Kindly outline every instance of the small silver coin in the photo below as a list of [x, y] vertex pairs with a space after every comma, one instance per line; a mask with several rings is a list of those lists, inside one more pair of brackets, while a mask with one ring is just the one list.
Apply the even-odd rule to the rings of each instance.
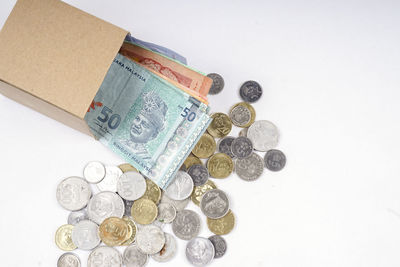
[[200, 229], [200, 218], [198, 214], [191, 210], [183, 210], [178, 212], [176, 217], [174, 221], [172, 223], [172, 229], [174, 234], [179, 238], [185, 240], [189, 240], [197, 236], [198, 236]]
[[79, 222], [83, 220], [87, 220], [89, 219], [86, 208], [83, 209], [78, 211], [73, 211], [69, 214], [68, 219], [68, 224], [75, 225]]
[[109, 217], [117, 217], [122, 218], [125, 212], [124, 203], [120, 196], [115, 193], [105, 191], [107, 192], [101, 192], [93, 196], [89, 202], [87, 210], [89, 218], [96, 223], [100, 225], [103, 221], [105, 219]]
[[158, 206], [158, 215], [156, 219], [158, 221], [162, 223], [170, 223], [175, 219], [176, 215], [176, 208], [170, 203], [160, 203]]
[[142, 267], [146, 265], [148, 261], [148, 255], [140, 251], [137, 246], [136, 243], [134, 243], [126, 248], [123, 254], [123, 264], [127, 267]]
[[99, 229], [98, 225], [95, 223], [89, 220], [84, 220], [82, 221], [81, 221], [75, 225], [72, 231], [72, 240], [75, 245], [80, 249], [85, 250], [90, 250], [98, 246], [100, 242], [100, 238], [98, 233]]
[[235, 107], [230, 111], [229, 116], [232, 122], [235, 126], [242, 127], [246, 126], [251, 120], [252, 116], [251, 112], [248, 108], [243, 105], [239, 105]]
[[249, 139], [253, 142], [254, 149], [261, 151], [267, 151], [277, 146], [279, 139], [279, 133], [277, 128], [272, 122], [265, 120], [261, 120], [259, 121], [255, 121], [249, 128], [247, 135]]
[[242, 136], [247, 137], [248, 128], [244, 128], [239, 132], [239, 136]]
[[176, 211], [180, 211], [186, 208], [189, 202], [190, 202], [190, 198], [189, 197], [185, 199], [181, 200], [175, 200], [170, 198], [166, 195], [164, 191], [163, 190], [161, 198], [160, 203], [169, 203], [173, 205], [175, 207]]
[[140, 173], [133, 171], [129, 171], [124, 173], [120, 176], [120, 177], [117, 183], [117, 191], [120, 196], [125, 199], [133, 201], [138, 199], [143, 196], [146, 190], [146, 182], [144, 178]]
[[206, 183], [209, 177], [209, 174], [207, 168], [201, 164], [193, 164], [189, 169], [187, 173], [189, 174], [193, 181], [194, 186], [200, 186]]
[[166, 189], [165, 192], [169, 198], [176, 200], [182, 200], [188, 198], [191, 194], [193, 190], [194, 186], [193, 181], [190, 175], [189, 174], [182, 171], [178, 171], [173, 181], [169, 185]]
[[64, 208], [68, 210], [73, 211], [79, 210], [83, 208], [87, 205], [92, 193], [89, 185], [84, 179], [77, 177], [69, 177], [60, 182], [57, 188], [56, 197], [60, 205]]
[[116, 166], [107, 166], [105, 168], [106, 170], [106, 174], [103, 180], [100, 182], [96, 184], [97, 188], [101, 191], [106, 191], [117, 192], [117, 183], [119, 178], [123, 173], [121, 169]]
[[134, 202], [134, 201], [127, 200], [123, 199], [124, 204], [125, 208], [125, 212], [124, 213], [125, 216], [131, 216], [131, 209]]
[[91, 183], [96, 184], [102, 181], [104, 178], [106, 174], [106, 170], [104, 165], [100, 162], [96, 161], [92, 161], [87, 164], [84, 169], [83, 174], [87, 182]]
[[82, 265], [78, 256], [72, 253], [68, 252], [69, 253], [65, 253], [60, 256], [57, 262], [57, 267], [79, 267]]
[[285, 167], [286, 163], [286, 158], [285, 154], [281, 151], [276, 149], [272, 149], [268, 151], [267, 152], [264, 157], [264, 161], [266, 168], [272, 171], [279, 171], [283, 169]]
[[151, 255], [151, 257], [155, 260], [159, 262], [166, 262], [170, 260], [175, 256], [177, 249], [177, 245], [175, 237], [174, 238], [171, 234], [165, 233], [165, 243], [162, 249], [157, 253]]
[[253, 151], [253, 146], [252, 142], [249, 138], [245, 137], [238, 137], [234, 140], [233, 140], [231, 148], [232, 154], [236, 156], [237, 158], [242, 159], [248, 157]]
[[243, 100], [250, 103], [253, 103], [257, 101], [261, 98], [262, 94], [262, 89], [260, 85], [257, 82], [253, 81], [246, 81], [240, 88], [240, 95]]
[[246, 181], [253, 181], [259, 178], [263, 172], [264, 168], [264, 166], [263, 159], [257, 154], [253, 152], [249, 157], [242, 159], [237, 159], [235, 163], [235, 171], [240, 178]]
[[122, 267], [122, 257], [120, 252], [116, 249], [112, 247], [104, 246], [100, 246], [91, 252], [88, 258], [88, 262], [87, 266], [90, 267]]
[[136, 243], [140, 251], [147, 254], [153, 254], [159, 252], [163, 247], [165, 243], [165, 238], [164, 233], [159, 227], [152, 225], [146, 225], [139, 228], [136, 237]]
[[209, 191], [208, 191], [202, 196], [200, 204], [200, 207], [203, 213], [209, 218], [213, 219], [217, 219], [221, 218], [227, 214], [229, 210], [230, 206], [229, 204], [229, 200], [226, 194], [222, 190], [218, 189], [213, 189]]
[[202, 266], [206, 265], [210, 263], [214, 257], [214, 252], [215, 254], [214, 248], [212, 243], [209, 239], [200, 237], [196, 237], [189, 242], [187, 243], [186, 250], [186, 256], [190, 263], [196, 266]]
[[211, 95], [214, 95], [220, 93], [224, 87], [224, 80], [221, 75], [220, 75], [216, 73], [211, 73], [206, 76], [210, 78], [213, 80], [213, 83], [208, 93]]
[[231, 136], [227, 136], [219, 140], [217, 144], [218, 150], [219, 152], [227, 154], [229, 157], [234, 158], [235, 156], [232, 152], [231, 148], [232, 146], [232, 142], [233, 142], [235, 138]]
[[215, 253], [214, 254], [214, 258], [219, 258], [223, 256], [226, 252], [227, 248], [227, 244], [224, 238], [219, 235], [213, 235], [208, 238], [212, 243], [213, 244]]

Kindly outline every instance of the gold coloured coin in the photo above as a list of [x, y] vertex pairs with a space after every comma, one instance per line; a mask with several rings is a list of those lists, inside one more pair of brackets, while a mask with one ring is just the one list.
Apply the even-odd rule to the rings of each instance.
[[133, 171], [138, 172], [138, 170], [130, 164], [128, 163], [123, 163], [125, 164], [121, 164], [117, 167], [119, 167], [123, 173], [130, 171]]
[[227, 155], [224, 153], [216, 153], [208, 160], [207, 164], [207, 168], [211, 176], [215, 178], [225, 178], [229, 176], [232, 172], [234, 167], [232, 159]]
[[213, 119], [211, 123], [207, 129], [208, 133], [213, 136], [219, 138], [227, 136], [230, 132], [232, 128], [232, 123], [230, 119], [227, 114], [221, 113], [215, 113], [210, 117]]
[[198, 206], [199, 206], [202, 196], [208, 191], [217, 188], [215, 184], [210, 180], [209, 180], [203, 185], [199, 186], [195, 186], [193, 191], [191, 197], [192, 202]]
[[216, 143], [213, 137], [210, 135], [206, 133], [202, 135], [202, 136], [197, 143], [192, 151], [193, 154], [199, 158], [207, 158], [209, 157], [215, 152], [216, 148]]
[[152, 201], [157, 205], [161, 198], [161, 191], [159, 187], [151, 180], [147, 178], [146, 179], [146, 190], [144, 194], [141, 198], [143, 198], [148, 199]]
[[229, 116], [233, 124], [238, 127], [247, 128], [254, 123], [256, 117], [256, 113], [255, 110], [252, 105], [246, 102], [241, 102], [236, 104], [230, 109]]
[[62, 250], [67, 251], [71, 251], [77, 248], [77, 246], [73, 243], [72, 238], [72, 231], [74, 227], [74, 226], [69, 224], [65, 224], [65, 225], [60, 226], [57, 230], [55, 234], [55, 242], [58, 247]]
[[185, 165], [186, 169], [188, 169], [193, 165], [198, 164], [202, 165], [202, 161], [197, 157], [191, 154], [186, 158], [186, 159], [183, 164]]
[[124, 216], [122, 219], [128, 224], [128, 228], [130, 228], [129, 235], [126, 240], [120, 245], [124, 246], [128, 246], [134, 242], [136, 236], [137, 228], [137, 227], [134, 221], [127, 216]]
[[225, 235], [231, 232], [234, 227], [235, 223], [235, 218], [233, 213], [230, 209], [227, 214], [223, 217], [218, 219], [212, 219], [207, 217], [207, 224], [210, 231], [217, 235]]
[[111, 246], [118, 246], [122, 244], [122, 243], [126, 241], [130, 234], [129, 231], [128, 223], [124, 220], [120, 218], [116, 217], [109, 217], [102, 222], [99, 227], [99, 234], [100, 238], [106, 245]]
[[142, 198], [135, 201], [134, 202], [131, 209], [131, 215], [134, 221], [140, 224], [146, 225], [152, 223], [156, 218], [158, 214], [158, 209], [155, 203], [148, 199]]

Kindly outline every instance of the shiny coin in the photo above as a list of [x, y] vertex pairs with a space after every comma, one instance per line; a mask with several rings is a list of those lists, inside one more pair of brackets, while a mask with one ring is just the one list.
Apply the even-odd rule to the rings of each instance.
[[190, 200], [191, 199], [187, 198], [183, 200], [176, 200], [169, 198], [163, 191], [160, 203], [169, 203], [173, 205], [176, 209], [178, 211], [185, 209], [188, 204]]
[[67, 251], [71, 251], [77, 248], [75, 244], [72, 239], [72, 232], [74, 228], [74, 226], [69, 224], [65, 224], [58, 228], [55, 235], [55, 242], [58, 247], [62, 250]]
[[165, 243], [165, 238], [164, 233], [159, 227], [151, 225], [147, 225], [140, 228], [137, 234], [136, 241], [138, 247], [141, 252], [148, 254], [154, 254], [160, 251], [163, 247]]
[[191, 196], [191, 199], [193, 203], [199, 206], [200, 204], [201, 199], [204, 194], [205, 193], [213, 189], [215, 189], [217, 188], [215, 184], [210, 180], [209, 180], [203, 185], [194, 187], [194, 189]]
[[245, 102], [241, 102], [236, 104], [230, 109], [229, 116], [231, 120], [234, 125], [239, 127], [246, 128], [250, 126], [254, 121], [256, 116], [255, 109], [249, 104]]
[[202, 266], [206, 265], [211, 262], [214, 257], [214, 252], [215, 254], [214, 248], [212, 242], [208, 239], [200, 237], [196, 237], [189, 242], [187, 243], [186, 250], [186, 256], [190, 263], [196, 266]]
[[234, 215], [231, 210], [223, 217], [218, 219], [215, 219], [207, 218], [207, 224], [210, 231], [217, 235], [224, 235], [230, 233], [234, 227], [235, 223], [235, 219]]
[[232, 172], [234, 167], [232, 159], [227, 155], [223, 153], [216, 153], [208, 160], [207, 164], [207, 168], [211, 176], [215, 178], [225, 178], [229, 176]]
[[106, 172], [105, 167], [101, 162], [93, 161], [87, 164], [84, 169], [83, 174], [87, 182], [96, 184], [97, 183], [98, 183], [104, 179]]
[[68, 219], [68, 224], [75, 225], [80, 221], [89, 219], [86, 208], [83, 209], [78, 211], [73, 211], [69, 214]]
[[243, 100], [247, 102], [251, 103], [255, 102], [261, 98], [262, 94], [262, 89], [260, 85], [257, 82], [253, 81], [246, 81], [240, 88], [240, 95]]
[[253, 152], [249, 157], [242, 159], [238, 159], [235, 164], [235, 170], [238, 176], [242, 179], [246, 181], [253, 181], [259, 178], [263, 172], [264, 168], [264, 166], [263, 159], [257, 154]]
[[124, 215], [127, 216], [131, 216], [131, 208], [134, 202], [134, 201], [127, 200], [123, 199], [124, 204], [125, 208], [125, 210]]
[[57, 267], [79, 267], [82, 265], [78, 256], [72, 253], [63, 253], [59, 258], [57, 262]]
[[121, 218], [115, 217], [109, 217], [102, 222], [99, 227], [99, 234], [100, 238], [106, 245], [111, 246], [119, 246], [129, 238], [131, 233], [129, 231], [133, 229], [129, 228], [127, 222]]
[[175, 255], [177, 250], [177, 246], [176, 239], [171, 235], [167, 233], [164, 233], [165, 237], [165, 243], [162, 249], [157, 253], [151, 255], [151, 257], [155, 260], [159, 262], [166, 262], [172, 259]]
[[124, 203], [120, 196], [112, 192], [106, 192], [101, 192], [93, 196], [89, 202], [87, 209], [90, 220], [98, 224], [102, 224], [103, 220], [109, 217], [117, 217], [122, 218], [125, 210]]
[[202, 211], [208, 218], [217, 219], [222, 217], [226, 215], [229, 210], [229, 200], [225, 193], [222, 190], [218, 189], [212, 189], [204, 194], [202, 198], [200, 203], [200, 207]]
[[183, 164], [185, 165], [187, 171], [192, 165], [197, 164], [202, 164], [202, 161], [200, 159], [193, 155], [189, 155], [186, 160], [185, 160]]
[[72, 240], [75, 245], [80, 249], [86, 250], [90, 250], [98, 246], [100, 242], [100, 239], [98, 231], [99, 229], [97, 224], [91, 221], [87, 220], [83, 220], [76, 224], [72, 232]]
[[239, 136], [242, 136], [247, 137], [248, 128], [244, 128], [239, 132]]
[[211, 95], [214, 95], [220, 93], [224, 87], [224, 80], [221, 75], [220, 75], [216, 73], [211, 73], [206, 76], [210, 78], [214, 81], [213, 82], [212, 85], [208, 93]]
[[119, 178], [122, 174], [122, 173], [121, 169], [115, 166], [106, 166], [106, 174], [104, 178], [100, 183], [96, 184], [97, 188], [101, 191], [106, 191], [117, 192], [117, 183]]
[[146, 183], [145, 179], [140, 173], [132, 171], [130, 171], [122, 174], [119, 179], [117, 183], [117, 190], [119, 195], [123, 198], [129, 200], [136, 200], [143, 196], [146, 190]]
[[158, 209], [156, 205], [153, 201], [147, 199], [141, 198], [133, 203], [131, 211], [131, 215], [134, 221], [140, 224], [144, 225], [152, 223], [156, 218], [158, 214]]
[[130, 171], [134, 171], [138, 172], [138, 170], [130, 164], [128, 163], [125, 163], [123, 164], [118, 165], [118, 166], [121, 170], [123, 173]]
[[248, 157], [253, 151], [253, 146], [252, 142], [249, 138], [245, 137], [237, 137], [232, 143], [232, 152], [236, 157], [240, 159]]
[[207, 129], [208, 133], [213, 136], [219, 138], [226, 136], [229, 134], [232, 128], [232, 123], [230, 119], [227, 114], [221, 113], [215, 113], [211, 115], [212, 121], [208, 128]]
[[126, 241], [122, 243], [122, 246], [128, 246], [133, 243], [136, 236], [137, 231], [137, 227], [134, 221], [127, 216], [124, 216], [122, 219], [128, 224], [129, 232], [128, 230], [129, 235]]
[[267, 151], [277, 146], [279, 139], [279, 133], [277, 127], [272, 123], [266, 120], [255, 121], [249, 128], [248, 133], [248, 138], [253, 142], [254, 148], [259, 151]]
[[224, 238], [218, 235], [213, 235], [208, 238], [212, 243], [213, 244], [215, 253], [214, 254], [214, 258], [219, 258], [223, 256], [226, 252], [227, 248], [227, 244]]
[[216, 148], [216, 143], [213, 137], [210, 135], [206, 133], [202, 135], [202, 136], [197, 143], [192, 151], [192, 153], [196, 156], [200, 158], [207, 158], [209, 157], [215, 152]]
[[122, 267], [122, 257], [120, 253], [117, 249], [110, 247], [104, 246], [100, 246], [91, 252], [88, 259], [88, 262], [87, 266], [90, 267]]
[[91, 190], [89, 185], [84, 179], [77, 177], [70, 177], [65, 179], [58, 185], [56, 193], [56, 197], [60, 205], [64, 208], [68, 210], [73, 211], [80, 210], [86, 206], [91, 196]]
[[142, 267], [146, 265], [148, 261], [148, 255], [144, 253], [139, 250], [136, 244], [133, 244], [128, 247], [125, 250], [123, 254], [123, 264], [127, 267]]
[[229, 157], [234, 158], [235, 156], [233, 154], [231, 149], [232, 143], [235, 138], [230, 136], [228, 136], [219, 140], [217, 144], [218, 150], [219, 152], [227, 154]]
[[170, 223], [175, 219], [176, 215], [176, 208], [170, 203], [160, 203], [158, 206], [158, 215], [156, 219], [160, 222], [163, 223]]
[[178, 212], [176, 217], [172, 224], [172, 229], [175, 235], [179, 238], [185, 240], [189, 240], [197, 236], [198, 236], [200, 229], [200, 218], [198, 214], [191, 210], [183, 210]]
[[181, 171], [178, 171], [174, 179], [165, 190], [165, 194], [170, 198], [174, 199], [175, 200], [182, 200], [188, 198], [191, 194], [193, 190], [193, 185], [194, 187], [193, 181], [189, 174], [186, 173]]
[[188, 169], [188, 174], [189, 174], [193, 181], [194, 186], [199, 186], [205, 184], [207, 181], [209, 176], [207, 168], [205, 166], [198, 164], [194, 164], [196, 165], [191, 166], [189, 170]]
[[161, 190], [157, 184], [156, 184], [151, 180], [146, 178], [145, 180], [146, 184], [146, 190], [142, 198], [144, 198], [148, 199], [152, 201], [156, 204], [158, 204], [161, 198]]
[[283, 169], [285, 167], [286, 163], [286, 157], [284, 153], [282, 151], [274, 149], [268, 150], [264, 157], [264, 161], [266, 168], [272, 171], [279, 171]]

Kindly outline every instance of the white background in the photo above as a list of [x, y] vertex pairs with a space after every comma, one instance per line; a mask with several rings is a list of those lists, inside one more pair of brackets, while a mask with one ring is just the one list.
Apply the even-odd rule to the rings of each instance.
[[[400, 234], [400, 87], [400, 2], [394, 0], [366, 1], [347, 0], [221, 1], [205, 0], [201, 1], [67, 0], [70, 4], [131, 31], [134, 36], [174, 49], [188, 58], [189, 65], [203, 71], [220, 73], [225, 78], [225, 88], [221, 94], [209, 97], [213, 111], [227, 112], [234, 103], [239, 102], [238, 89], [245, 80], [255, 79], [263, 86], [264, 92], [261, 100], [254, 105], [258, 119], [272, 120], [282, 132], [278, 148], [286, 153], [289, 162], [283, 172], [273, 173], [266, 170], [258, 181], [246, 182], [233, 175], [225, 180], [217, 180], [216, 185], [228, 193], [237, 219], [236, 229], [226, 237], [229, 249], [224, 257], [213, 261], [212, 266], [232, 266], [313, 267], [400, 266]], [[55, 266], [61, 252], [54, 243], [54, 233], [58, 227], [66, 222], [68, 212], [59, 206], [55, 197], [56, 186], [63, 177], [82, 174], [82, 169], [89, 160], [99, 160], [108, 164], [123, 163], [120, 159], [97, 141], [10, 100], [0, 95], [0, 160], [1, 164], [0, 223], [1, 266]], [[151, 260], [147, 266], [188, 266], [184, 251], [186, 242], [179, 240], [179, 254], [169, 263], [161, 264]], [[0, 5], [0, 27], [4, 23], [16, 0], [1, 0]], [[211, 235], [203, 219], [201, 237]], [[85, 267], [88, 252], [78, 252]], [[190, 202], [190, 209], [200, 210]]]

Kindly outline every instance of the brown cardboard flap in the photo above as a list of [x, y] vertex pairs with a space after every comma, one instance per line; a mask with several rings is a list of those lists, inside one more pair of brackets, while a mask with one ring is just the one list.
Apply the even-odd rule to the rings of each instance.
[[128, 32], [124, 30], [58, 0], [18, 0], [3, 28], [0, 33], [0, 80], [1, 80], [68, 112], [77, 117], [83, 119], [89, 106], [98, 90], [105, 76], [125, 37]]

